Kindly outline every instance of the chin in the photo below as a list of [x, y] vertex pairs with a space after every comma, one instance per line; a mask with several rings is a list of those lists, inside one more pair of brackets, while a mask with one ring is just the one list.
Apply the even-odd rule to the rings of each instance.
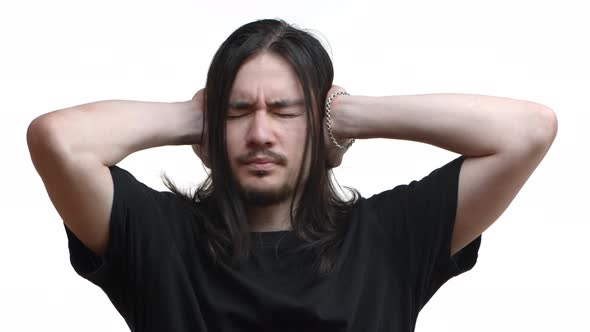
[[293, 189], [289, 184], [285, 183], [282, 185], [241, 185], [240, 188], [240, 195], [241, 197], [247, 205], [264, 206], [279, 204], [291, 199], [293, 193]]

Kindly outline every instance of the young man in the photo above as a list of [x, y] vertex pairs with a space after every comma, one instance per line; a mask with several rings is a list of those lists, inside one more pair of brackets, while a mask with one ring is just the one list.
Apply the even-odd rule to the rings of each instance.
[[[221, 46], [211, 64], [205, 88], [185, 103], [150, 103], [112, 100], [92, 103], [48, 113], [32, 121], [26, 134], [33, 162], [66, 227], [72, 264], [78, 274], [102, 288], [133, 331], [302, 331], [413, 331], [420, 309], [445, 281], [474, 267], [483, 231], [502, 214], [547, 152], [558, 130], [555, 115], [549, 108], [532, 102], [480, 95], [442, 94], [379, 97], [351, 96], [332, 84], [333, 70], [329, 57], [315, 37], [278, 20], [263, 20], [240, 26]], [[348, 202], [337, 195], [331, 180], [331, 169], [339, 165], [344, 152], [355, 140], [377, 137], [421, 141], [462, 155], [417, 181], [399, 186], [366, 199], [355, 193]], [[180, 192], [167, 180], [171, 192], [158, 192], [141, 183], [116, 164], [130, 154], [154, 146], [190, 144], [211, 172], [192, 197]]]

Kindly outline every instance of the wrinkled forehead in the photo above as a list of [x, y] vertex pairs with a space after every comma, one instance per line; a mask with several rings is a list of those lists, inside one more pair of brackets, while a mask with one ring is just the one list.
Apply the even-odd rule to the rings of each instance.
[[280, 99], [303, 99], [303, 91], [301, 83], [294, 69], [289, 62], [282, 57], [274, 53], [265, 52], [254, 56], [244, 62], [238, 71], [231, 89], [230, 100], [238, 99], [251, 102], [260, 101], [268, 102]]

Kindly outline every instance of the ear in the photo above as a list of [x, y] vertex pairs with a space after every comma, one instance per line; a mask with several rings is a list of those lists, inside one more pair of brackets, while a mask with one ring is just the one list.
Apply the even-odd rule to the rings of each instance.
[[207, 148], [205, 146], [198, 144], [194, 144], [193, 143], [192, 148], [196, 155], [200, 158], [203, 163], [207, 168], [211, 169], [211, 167], [209, 157], [207, 152]]

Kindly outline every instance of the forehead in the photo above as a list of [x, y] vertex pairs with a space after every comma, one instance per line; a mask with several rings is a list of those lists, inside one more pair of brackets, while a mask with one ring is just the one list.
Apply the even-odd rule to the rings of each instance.
[[259, 97], [263, 97], [267, 99], [291, 97], [303, 97], [303, 91], [297, 75], [291, 65], [282, 57], [273, 53], [268, 52], [264, 52], [249, 59], [243, 63], [238, 72], [234, 81], [231, 94], [232, 98], [255, 99]]

